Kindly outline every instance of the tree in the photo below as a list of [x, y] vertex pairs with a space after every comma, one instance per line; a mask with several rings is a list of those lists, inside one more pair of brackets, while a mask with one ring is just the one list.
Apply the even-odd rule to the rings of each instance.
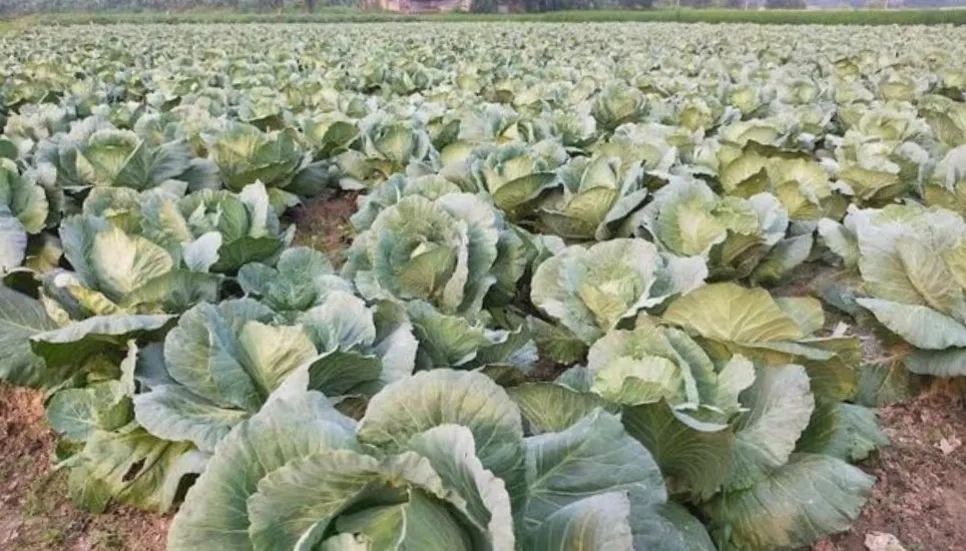
[[654, 0], [618, 0], [620, 5], [625, 8], [649, 9], [653, 8]]
[[497, 2], [494, 0], [472, 0], [470, 7], [470, 11], [474, 13], [493, 13], [497, 11]]

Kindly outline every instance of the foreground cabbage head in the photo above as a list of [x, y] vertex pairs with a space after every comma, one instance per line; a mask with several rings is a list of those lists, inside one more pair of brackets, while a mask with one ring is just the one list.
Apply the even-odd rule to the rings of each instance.
[[218, 448], [207, 469], [188, 494], [168, 536], [171, 550], [414, 549], [429, 551], [590, 549], [604, 551], [714, 549], [702, 526], [682, 508], [668, 503], [661, 473], [645, 448], [626, 434], [617, 417], [598, 409], [560, 430], [525, 438], [519, 409], [501, 387], [479, 373], [434, 370], [392, 384], [372, 399], [360, 423], [340, 415], [319, 393], [300, 391], [277, 396], [259, 413], [233, 430]]
[[339, 290], [332, 290], [319, 305], [306, 311], [291, 325], [277, 323], [270, 308], [249, 298], [225, 301], [217, 305], [202, 303], [185, 313], [164, 340], [163, 358], [154, 369], [150, 391], [139, 394], [134, 400], [136, 418], [143, 427], [157, 437], [172, 441], [191, 441], [201, 450], [212, 452], [219, 441], [237, 424], [257, 412], [280, 386], [294, 376], [302, 378], [301, 387], [321, 392], [333, 399], [349, 396], [369, 396], [386, 384], [410, 375], [414, 368], [416, 344], [411, 325], [392, 304], [370, 310], [361, 299]]

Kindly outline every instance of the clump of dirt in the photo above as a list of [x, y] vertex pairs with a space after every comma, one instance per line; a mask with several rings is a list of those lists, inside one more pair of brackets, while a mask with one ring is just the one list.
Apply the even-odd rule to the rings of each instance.
[[121, 506], [112, 506], [104, 515], [94, 515], [77, 508], [69, 501], [66, 484], [66, 472], [52, 472], [51, 458], [56, 441], [45, 421], [42, 392], [0, 384], [0, 467], [0, 549], [89, 551], [114, 550], [162, 551], [170, 518]]
[[882, 532], [895, 535], [907, 551], [966, 550], [966, 405], [956, 393], [930, 393], [908, 403], [889, 406], [881, 410], [882, 426], [892, 442], [866, 468], [878, 480], [860, 517], [848, 532], [817, 545], [814, 549], [824, 551], [866, 551], [865, 538], [869, 532]]
[[567, 370], [570, 366], [560, 364], [545, 356], [541, 355], [533, 371], [530, 375], [532, 379], [539, 381], [553, 381], [562, 373]]
[[349, 218], [356, 212], [358, 192], [334, 192], [300, 206], [294, 211], [293, 218], [297, 228], [295, 244], [314, 248], [323, 252], [338, 268], [344, 261], [344, 251], [351, 242], [353, 236], [353, 232]]

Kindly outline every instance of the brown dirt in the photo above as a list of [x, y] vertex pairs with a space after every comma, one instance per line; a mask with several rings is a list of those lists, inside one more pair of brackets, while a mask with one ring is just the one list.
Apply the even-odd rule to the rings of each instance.
[[0, 382], [0, 512], [0, 549], [34, 550], [105, 551], [160, 551], [164, 549], [165, 537], [170, 519], [122, 506], [112, 506], [104, 515], [95, 515], [74, 507], [67, 496], [65, 473], [52, 471], [51, 459], [55, 441], [45, 421], [42, 392], [13, 387]]
[[297, 228], [295, 244], [314, 248], [323, 252], [338, 268], [344, 261], [344, 252], [352, 240], [353, 232], [349, 219], [357, 209], [356, 202], [359, 192], [337, 192], [308, 202], [295, 210], [294, 219]]
[[966, 550], [966, 405], [961, 394], [957, 391], [927, 394], [909, 403], [886, 407], [880, 411], [883, 427], [893, 444], [880, 452], [879, 456], [867, 465], [867, 470], [877, 478], [877, 483], [860, 517], [849, 532], [816, 545], [814, 551], [866, 551], [865, 538], [871, 532], [882, 532], [895, 535], [907, 551], [941, 551]]

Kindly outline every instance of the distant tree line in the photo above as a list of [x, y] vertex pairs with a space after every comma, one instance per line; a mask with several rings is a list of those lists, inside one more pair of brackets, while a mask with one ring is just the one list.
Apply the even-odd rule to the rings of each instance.
[[[497, 11], [504, 7], [509, 11], [532, 12], [542, 12], [558, 10], [570, 10], [620, 8], [631, 9], [670, 8], [687, 8], [691, 9], [714, 8], [753, 9], [806, 9], [808, 0], [472, 0], [471, 11], [483, 13]], [[831, 1], [846, 2], [850, 0], [826, 0]], [[870, 0], [855, 0], [853, 1], [865, 2]], [[966, 1], [966, 0], [947, 0], [951, 1]], [[902, 0], [889, 0], [895, 2]]]
[[0, 14], [35, 13], [47, 12], [120, 10], [133, 11], [176, 11], [188, 9], [209, 9], [264, 10], [303, 9], [311, 11], [317, 7], [330, 6], [350, 7], [358, 5], [359, 0], [0, 0]]
[[503, 7], [508, 11], [527, 12], [543, 12], [563, 10], [582, 10], [616, 8], [633, 8], [646, 9], [653, 8], [656, 0], [474, 0], [471, 4], [471, 11], [479, 13], [494, 12]]
[[[472, 0], [471, 11], [482, 13], [500, 11], [500, 10], [524, 12], [543, 12], [559, 10], [606, 9], [624, 8], [629, 9], [674, 8], [703, 9], [708, 8], [752, 9], [804, 9], [815, 2], [836, 2], [840, 4], [846, 4], [850, 2], [858, 2], [860, 7], [871, 1], [888, 1], [896, 5], [901, 2], [913, 2], [917, 0]], [[935, 2], [966, 2], [966, 0], [918, 0]]]
[[[560, 10], [603, 9], [624, 8], [628, 9], [671, 8], [802, 9], [809, 7], [825, 8], [836, 7], [870, 8], [893, 7], [920, 8], [965, 5], [966, 0], [470, 0], [470, 11], [481, 13], [501, 11], [526, 12], [544, 12]], [[242, 11], [275, 11], [299, 9], [310, 11], [323, 7], [367, 7], [378, 5], [377, 0], [0, 0], [0, 15], [48, 12], [79, 11], [179, 11], [189, 9], [226, 9]]]

